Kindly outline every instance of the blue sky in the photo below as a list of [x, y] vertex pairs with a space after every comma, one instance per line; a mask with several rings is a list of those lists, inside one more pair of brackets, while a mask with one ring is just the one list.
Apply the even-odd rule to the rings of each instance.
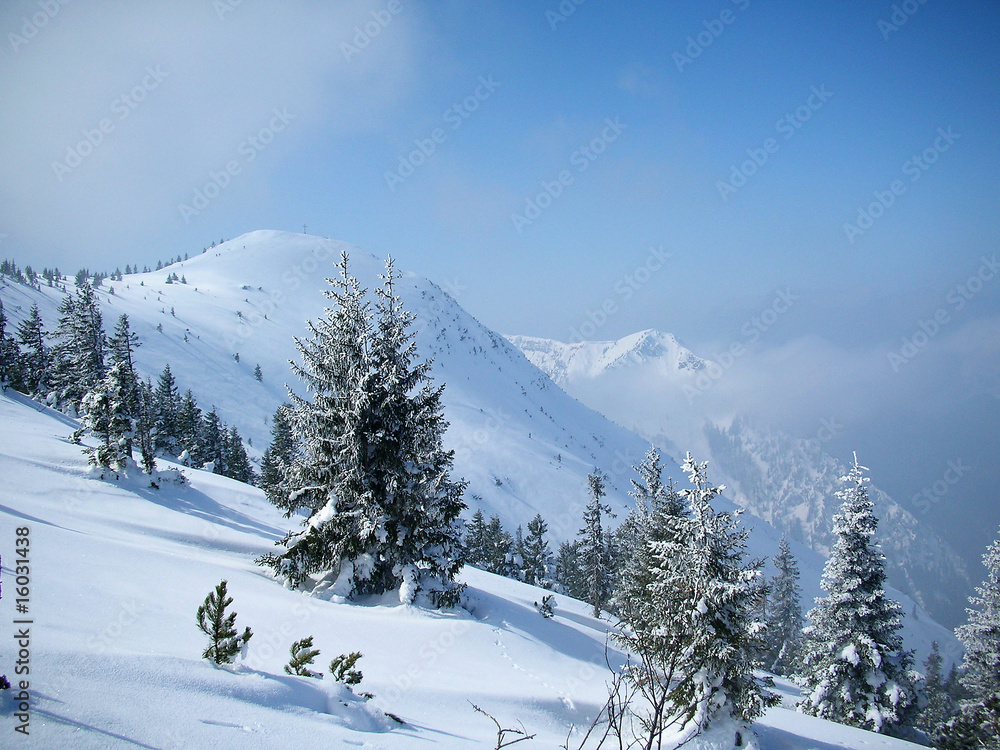
[[[289, 2], [66, 3], [4, 2], [0, 15], [0, 255], [41, 266], [108, 268], [200, 251], [209, 242], [259, 228], [300, 230], [349, 241], [437, 281], [486, 324], [499, 331], [568, 339], [582, 329], [607, 340], [649, 327], [670, 331], [704, 357], [716, 357], [736, 341], [751, 344], [731, 373], [741, 407], [809, 437], [823, 417], [834, 416], [847, 426], [828, 448], [843, 459], [858, 447], [877, 480], [903, 501], [940, 477], [948, 459], [977, 456], [977, 471], [927, 518], [947, 526], [957, 517], [979, 519], [953, 531], [982, 550], [1000, 520], [996, 502], [1000, 355], [1000, 279], [985, 280], [960, 310], [948, 300], [997, 253], [1000, 152], [1000, 5], [980, 2], [633, 2]], [[949, 318], [910, 361], [894, 369], [890, 359], [942, 308]], [[748, 343], [742, 331], [786, 289], [796, 302]], [[868, 209], [881, 215], [852, 240], [844, 229]], [[550, 204], [526, 225], [529, 200]], [[196, 210], [196, 191], [218, 192]]]

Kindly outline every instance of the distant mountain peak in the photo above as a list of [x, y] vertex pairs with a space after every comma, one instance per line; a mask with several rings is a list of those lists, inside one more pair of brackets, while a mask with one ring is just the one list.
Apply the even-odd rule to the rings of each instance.
[[570, 378], [582, 376], [594, 377], [608, 371], [644, 366], [654, 367], [665, 374], [675, 373], [696, 372], [706, 367], [706, 362], [681, 344], [674, 335], [654, 329], [646, 329], [613, 341], [592, 341], [569, 343], [527, 336], [509, 335], [505, 337], [525, 353], [531, 360], [558, 383], [563, 384]]

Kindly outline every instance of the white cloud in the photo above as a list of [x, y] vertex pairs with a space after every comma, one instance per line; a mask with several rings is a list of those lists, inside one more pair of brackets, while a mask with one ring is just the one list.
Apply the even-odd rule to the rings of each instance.
[[[219, 16], [226, 0], [164, 3], [67, 3], [30, 41], [4, 50], [0, 72], [0, 162], [0, 227], [26, 243], [74, 258], [105, 243], [143, 237], [183, 221], [176, 206], [232, 159], [242, 167], [218, 200], [266, 189], [267, 168], [308, 140], [365, 128], [405, 96], [420, 50], [417, 10], [403, 3], [398, 13], [372, 17], [380, 8], [364, 2], [259, 4], [241, 3]], [[240, 155], [240, 145], [271, 123], [274, 109], [287, 111], [295, 117], [262, 151], [249, 147]], [[39, 10], [37, 5], [25, 3], [0, 9], [0, 32], [20, 33], [24, 15]], [[356, 26], [378, 31], [364, 49], [346, 59], [341, 44], [354, 42]], [[84, 141], [79, 165], [56, 173], [52, 162], [75, 163], [66, 150]], [[133, 90], [142, 101], [131, 100]]]

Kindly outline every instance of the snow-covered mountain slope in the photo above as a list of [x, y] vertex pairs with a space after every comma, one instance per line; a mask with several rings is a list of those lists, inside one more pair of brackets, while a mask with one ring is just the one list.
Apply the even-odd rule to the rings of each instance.
[[[305, 335], [305, 321], [320, 318], [328, 301], [322, 294], [342, 250], [349, 252], [351, 271], [370, 292], [379, 286], [384, 261], [343, 243], [312, 236], [258, 230], [222, 244], [185, 261], [152, 273], [127, 275], [122, 283], [105, 281], [98, 291], [106, 328], [110, 330], [121, 313], [127, 313], [141, 344], [136, 356], [139, 373], [154, 380], [168, 363], [182, 392], [190, 387], [205, 410], [215, 404], [222, 418], [233, 425], [261, 451], [270, 441], [269, 418], [286, 396], [285, 382], [301, 390], [287, 362], [298, 357], [292, 337]], [[405, 307], [416, 314], [418, 354], [434, 359], [433, 377], [446, 385], [444, 400], [449, 426], [445, 444], [456, 451], [456, 474], [470, 480], [468, 493], [487, 514], [497, 513], [509, 527], [525, 523], [541, 511], [557, 539], [575, 536], [587, 500], [585, 477], [596, 465], [609, 475], [609, 501], [622, 513], [630, 504], [627, 494], [632, 465], [640, 461], [647, 443], [570, 398], [502, 337], [481, 325], [436, 284], [409, 273], [397, 283]], [[37, 290], [14, 283], [0, 289], [8, 316], [17, 322], [37, 300], [49, 330], [54, 329], [61, 292], [47, 287]], [[184, 278], [186, 283], [165, 283], [171, 273]], [[256, 363], [264, 373], [261, 383], [252, 377]]]
[[[0, 394], [0, 549], [3, 559], [0, 621], [9, 624], [0, 645], [0, 671], [14, 678], [14, 658], [28, 661], [28, 735], [15, 735], [20, 707], [10, 694], [0, 697], [0, 721], [5, 747], [83, 750], [123, 747], [235, 750], [342, 747], [462, 749], [495, 747], [495, 727], [468, 704], [473, 701], [507, 725], [538, 734], [526, 747], [556, 747], [563, 743], [570, 725], [584, 726], [605, 700], [605, 622], [590, 617], [587, 605], [558, 595], [555, 618], [544, 620], [531, 605], [543, 591], [468, 568], [463, 577], [469, 585], [470, 611], [435, 612], [382, 599], [350, 604], [319, 600], [281, 587], [252, 562], [283, 532], [286, 522], [258, 490], [212, 474], [184, 468], [189, 484], [164, 483], [158, 491], [148, 487], [148, 478], [101, 480], [89, 473], [81, 449], [66, 438], [74, 423], [16, 394]], [[783, 706], [771, 709], [755, 726], [760, 748], [858, 748], [905, 750], [914, 745], [803, 716], [790, 709], [795, 689], [782, 682]], [[227, 579], [238, 626], [253, 629], [246, 661], [219, 669], [199, 657], [207, 641], [195, 624], [195, 609], [221, 579]], [[362, 689], [376, 695], [369, 703], [354, 699], [327, 676], [323, 681], [283, 674], [291, 642], [309, 635], [321, 652], [314, 667], [324, 672], [335, 655], [361, 650]], [[15, 614], [15, 538], [28, 538], [29, 593], [26, 613]], [[10, 622], [29, 618], [28, 656], [13, 654]], [[696, 740], [691, 750], [720, 747]]]
[[[791, 537], [826, 556], [832, 541], [832, 518], [840, 505], [834, 494], [841, 486], [847, 467], [821, 450], [824, 432], [811, 440], [797, 439], [774, 429], [766, 429], [742, 416], [712, 412], [707, 392], [725, 386], [724, 367], [696, 356], [671, 335], [648, 330], [611, 342], [588, 342], [573, 344], [522, 336], [508, 337], [537, 365], [577, 399], [663, 448], [677, 460], [687, 449], [710, 461], [717, 481], [726, 483], [728, 496]], [[949, 625], [959, 624], [970, 585], [965, 568], [957, 553], [932, 530], [922, 526], [912, 514], [874, 486], [871, 493], [880, 519], [879, 537], [886, 556], [889, 579]]]

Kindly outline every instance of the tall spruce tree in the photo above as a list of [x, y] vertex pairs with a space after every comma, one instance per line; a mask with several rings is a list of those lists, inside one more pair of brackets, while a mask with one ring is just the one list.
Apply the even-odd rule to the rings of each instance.
[[912, 662], [912, 653], [904, 650], [901, 634], [902, 612], [899, 604], [887, 596], [885, 590], [885, 559], [874, 540], [878, 523], [866, 487], [868, 480], [855, 455], [855, 461], [844, 480], [848, 485], [836, 495], [843, 501], [840, 511], [834, 518], [835, 544], [824, 568], [821, 585], [827, 596], [820, 598], [808, 615], [802, 669], [808, 688], [799, 710], [812, 715], [880, 733], [894, 733], [911, 720], [916, 708], [916, 696], [908, 671]]
[[674, 499], [658, 503], [661, 511], [649, 514], [646, 548], [650, 567], [641, 580], [652, 579], [636, 590], [640, 601], [625, 609], [615, 636], [638, 660], [625, 669], [624, 677], [643, 697], [644, 711], [637, 716], [642, 732], [641, 747], [658, 747], [668, 727], [676, 728], [687, 741], [709, 727], [719, 717], [734, 719], [741, 735], [748, 731], [749, 724], [776, 700], [753, 675], [763, 649], [763, 624], [753, 617], [754, 606], [762, 595], [761, 560], [745, 560], [747, 532], [733, 514], [715, 511], [710, 504], [724, 488], [710, 486], [705, 472], [708, 465], [695, 463], [689, 453], [683, 466], [693, 487], [677, 493], [684, 506], [683, 512]]
[[28, 316], [17, 326], [17, 342], [22, 348], [21, 354], [22, 364], [22, 380], [26, 393], [34, 396], [47, 393], [49, 377], [49, 349], [45, 342], [46, 334], [37, 304], [33, 304]]
[[799, 578], [798, 568], [787, 541], [784, 536], [780, 539], [778, 555], [774, 559], [775, 575], [771, 582], [767, 605], [766, 620], [767, 628], [766, 635], [767, 651], [764, 657], [764, 666], [777, 675], [790, 675], [795, 673], [800, 662], [804, 621], [800, 604], [801, 592], [798, 582]]
[[338, 264], [339, 276], [324, 293], [333, 303], [321, 320], [307, 323], [309, 339], [295, 339], [302, 360], [292, 366], [312, 396], [311, 400], [292, 393], [293, 421], [300, 446], [287, 473], [287, 503], [310, 512], [303, 531], [292, 531], [279, 543], [286, 551], [259, 559], [294, 587], [303, 584], [310, 575], [321, 574], [338, 592], [348, 595], [381, 593], [398, 587], [401, 600], [410, 603], [421, 589], [439, 606], [455, 605], [462, 588], [453, 582], [464, 560], [459, 520], [465, 483], [450, 479], [453, 452], [443, 450], [442, 439], [446, 427], [441, 402], [443, 388], [430, 385], [430, 361], [416, 363], [411, 314], [405, 311], [394, 287], [399, 277], [388, 260], [374, 316], [357, 281], [349, 272], [346, 252]]
[[202, 452], [201, 442], [203, 415], [191, 390], [187, 389], [177, 409], [176, 424], [176, 436], [179, 441], [180, 452], [179, 457], [186, 459], [186, 465], [199, 466], [198, 459]]
[[966, 649], [960, 681], [968, 697], [961, 702], [959, 713], [937, 733], [935, 745], [945, 750], [965, 750], [1000, 747], [1000, 533], [997, 538], [988, 548], [982, 560], [987, 570], [987, 577], [969, 600], [972, 607], [967, 609], [968, 622], [957, 629], [956, 633]]
[[466, 563], [484, 569], [486, 568], [488, 557], [486, 536], [487, 534], [487, 527], [484, 515], [481, 509], [477, 509], [470, 520], [466, 525], [465, 537], [466, 555]]
[[667, 542], [675, 532], [671, 519], [685, 517], [687, 510], [671, 479], [664, 483], [662, 458], [656, 448], [651, 446], [638, 467], [633, 467], [639, 477], [630, 479], [632, 487], [630, 494], [636, 503], [616, 533], [621, 553], [616, 575], [614, 606], [619, 618], [636, 628], [642, 629], [641, 619], [656, 615], [648, 611], [647, 587], [653, 582], [653, 566], [651, 542]]
[[938, 643], [935, 639], [932, 643], [932, 648], [924, 662], [924, 670], [923, 691], [926, 699], [926, 703], [918, 715], [916, 726], [932, 737], [944, 728], [947, 723], [956, 712], [955, 706], [945, 683], [945, 677], [942, 670], [943, 662]]
[[175, 457], [179, 455], [182, 449], [179, 437], [178, 414], [180, 402], [176, 381], [168, 363], [160, 375], [154, 394], [154, 416], [151, 431], [154, 450], [159, 455], [171, 457]]
[[582, 577], [585, 581], [586, 591], [586, 600], [591, 606], [594, 617], [599, 617], [611, 594], [610, 561], [602, 521], [602, 513], [611, 514], [611, 507], [601, 502], [606, 493], [606, 476], [596, 467], [587, 477], [590, 500], [585, 509], [583, 519], [584, 525], [579, 534], [579, 559]]
[[492, 515], [485, 528], [483, 538], [485, 557], [485, 570], [498, 575], [504, 575], [508, 558], [512, 552], [513, 540], [509, 532], [505, 529], [499, 516]]
[[550, 572], [552, 560], [552, 554], [546, 537], [547, 525], [540, 513], [536, 515], [527, 525], [527, 534], [524, 539], [522, 552], [523, 562], [523, 580], [527, 583], [547, 588], [551, 588]]
[[260, 485], [272, 503], [283, 508], [289, 516], [294, 509], [288, 505], [289, 494], [285, 485], [286, 472], [291, 465], [295, 449], [291, 409], [291, 404], [286, 402], [277, 407], [271, 421], [271, 442], [261, 458]]
[[0, 388], [6, 389], [10, 384], [17, 388], [24, 388], [21, 378], [21, 363], [20, 353], [14, 340], [7, 332], [7, 325], [8, 321], [4, 310], [2, 300], [0, 300]]
[[211, 469], [214, 474], [227, 475], [228, 468], [226, 461], [227, 456], [225, 427], [214, 406], [211, 411], [203, 419], [199, 436], [199, 450], [196, 456], [196, 460], [200, 466]]
[[585, 583], [581, 572], [579, 556], [579, 549], [580, 545], [578, 540], [564, 541], [559, 544], [555, 560], [555, 574], [558, 591], [576, 599], [584, 600], [586, 596]]
[[95, 293], [89, 283], [83, 281], [76, 294], [66, 296], [58, 308], [59, 318], [53, 335], [55, 342], [51, 350], [52, 363], [51, 382], [59, 407], [78, 412], [84, 395], [96, 387], [105, 375], [105, 347], [106, 339], [102, 323], [102, 317]]

